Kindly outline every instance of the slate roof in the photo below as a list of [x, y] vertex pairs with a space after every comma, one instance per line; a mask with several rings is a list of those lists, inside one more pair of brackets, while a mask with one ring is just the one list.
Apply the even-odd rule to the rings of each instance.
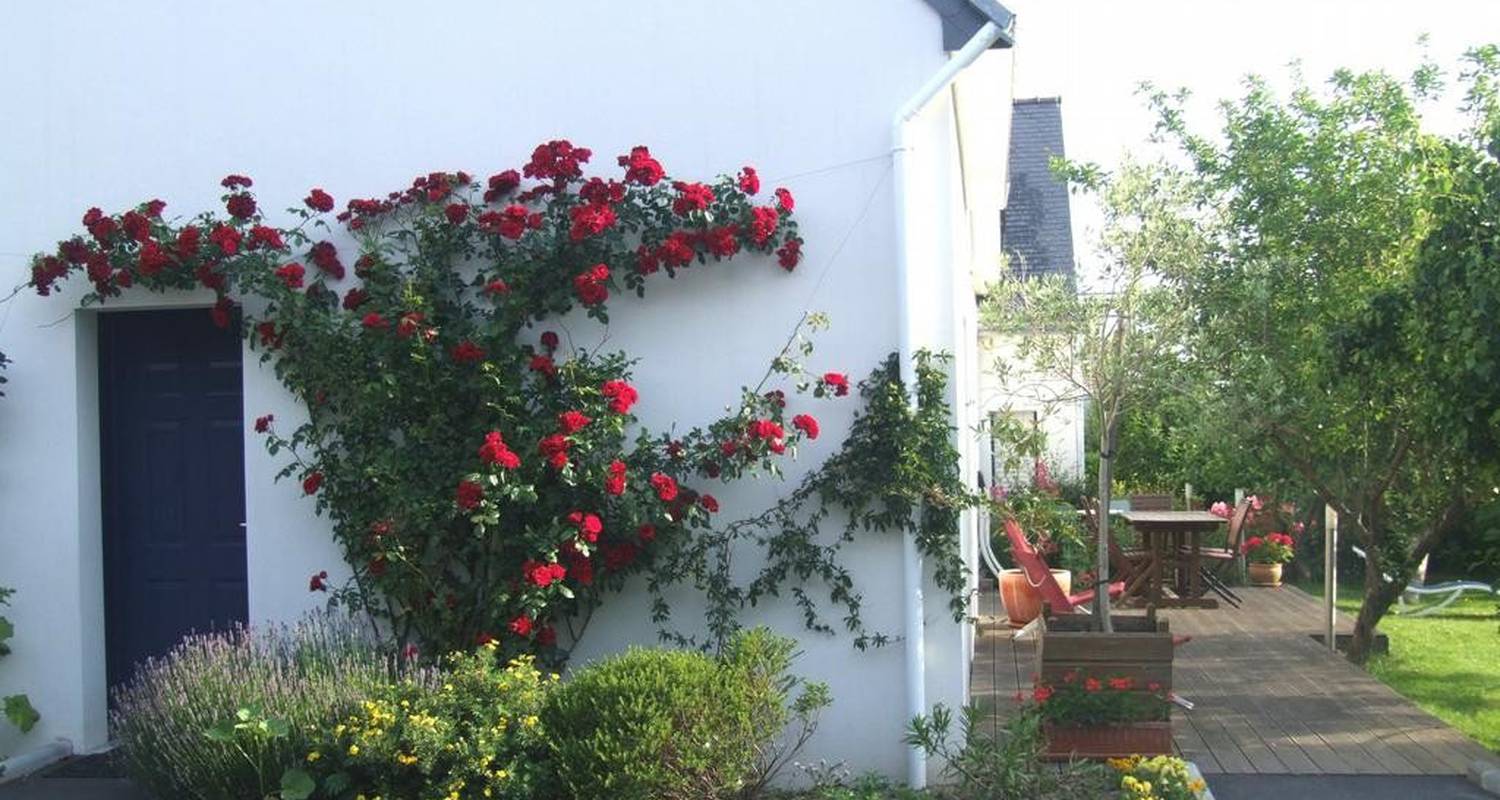
[[942, 19], [943, 48], [948, 51], [958, 51], [985, 23], [994, 22], [1005, 32], [991, 45], [991, 49], [1012, 48], [1014, 41], [1013, 28], [1015, 15], [996, 0], [924, 0]]
[[1049, 164], [1051, 156], [1064, 156], [1064, 148], [1060, 97], [1017, 99], [1013, 105], [1008, 166], [1009, 183], [1006, 206], [1001, 215], [1001, 246], [1011, 273], [1023, 276], [1047, 274], [1075, 275], [1069, 196], [1066, 185], [1051, 174]]

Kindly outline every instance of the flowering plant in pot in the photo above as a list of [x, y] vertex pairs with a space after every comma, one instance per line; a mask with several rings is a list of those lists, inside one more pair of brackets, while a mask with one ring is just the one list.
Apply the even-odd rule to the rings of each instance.
[[1252, 584], [1263, 586], [1279, 586], [1281, 582], [1282, 565], [1292, 560], [1295, 555], [1293, 538], [1281, 532], [1272, 532], [1262, 536], [1252, 536], [1243, 543], [1241, 549], [1249, 562], [1248, 575]]
[[1137, 755], [1128, 757], [1108, 760], [1108, 766], [1119, 775], [1122, 795], [1126, 800], [1198, 800], [1204, 796], [1207, 786], [1203, 779], [1194, 775], [1185, 760], [1174, 756], [1162, 755], [1148, 758]]
[[1134, 754], [1171, 754], [1170, 704], [1166, 687], [1154, 681], [1143, 682], [1124, 674], [1102, 677], [1071, 671], [1064, 674], [1061, 681], [1050, 683], [1038, 680], [1032, 691], [1032, 699], [1037, 703], [1047, 741], [1046, 755], [1051, 758], [1094, 757], [1122, 757]]

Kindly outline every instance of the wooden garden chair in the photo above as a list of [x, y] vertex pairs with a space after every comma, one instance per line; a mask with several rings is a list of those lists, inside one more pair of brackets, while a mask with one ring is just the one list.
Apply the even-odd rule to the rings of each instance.
[[[1111, 565], [1110, 576], [1129, 586], [1140, 573], [1146, 562], [1146, 553], [1140, 549], [1132, 550], [1123, 547], [1111, 531], [1108, 540], [1108, 547]], [[1082, 500], [1084, 504], [1084, 520], [1094, 543], [1097, 543], [1099, 532], [1099, 506], [1096, 498], [1086, 497]]]
[[1152, 511], [1173, 511], [1173, 496], [1168, 494], [1131, 494], [1129, 498], [1129, 505], [1131, 510]]
[[1200, 548], [1200, 558], [1205, 562], [1200, 568], [1200, 576], [1209, 588], [1232, 605], [1239, 608], [1241, 598], [1228, 585], [1223, 576], [1223, 571], [1227, 564], [1236, 564], [1241, 558], [1240, 545], [1251, 508], [1251, 502], [1248, 498], [1240, 501], [1230, 516], [1225, 547], [1219, 548]]

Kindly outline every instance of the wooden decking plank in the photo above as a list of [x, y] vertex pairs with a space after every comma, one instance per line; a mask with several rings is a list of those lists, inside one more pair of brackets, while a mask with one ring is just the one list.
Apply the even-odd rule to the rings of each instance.
[[1216, 773], [1225, 771], [1190, 720], [1183, 718], [1181, 714], [1175, 714], [1172, 724], [1174, 744], [1182, 757], [1197, 764], [1202, 771]]
[[1358, 771], [1331, 747], [1299, 720], [1293, 719], [1282, 719], [1279, 723], [1299, 749], [1317, 766], [1317, 771], [1326, 774], [1353, 774]]
[[1197, 730], [1202, 740], [1218, 762], [1223, 772], [1236, 773], [1250, 773], [1255, 772], [1253, 764], [1240, 750], [1234, 738], [1217, 719], [1195, 719], [1191, 722]]
[[1266, 715], [1252, 715], [1245, 718], [1246, 722], [1285, 766], [1288, 772], [1300, 774], [1313, 774], [1321, 772], [1316, 762], [1305, 752], [1295, 739], [1282, 729], [1279, 722]]

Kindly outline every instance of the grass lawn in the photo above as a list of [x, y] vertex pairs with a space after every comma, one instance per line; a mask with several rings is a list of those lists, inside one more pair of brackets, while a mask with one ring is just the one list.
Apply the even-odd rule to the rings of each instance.
[[[1434, 615], [1410, 618], [1389, 613], [1378, 627], [1390, 637], [1390, 654], [1372, 656], [1367, 668], [1372, 674], [1426, 710], [1495, 751], [1500, 751], [1500, 619], [1497, 615], [1496, 598], [1472, 593]], [[1357, 613], [1360, 601], [1357, 587], [1341, 585], [1337, 604], [1341, 612], [1351, 616]], [[1302, 585], [1303, 590], [1321, 597], [1321, 585]]]

